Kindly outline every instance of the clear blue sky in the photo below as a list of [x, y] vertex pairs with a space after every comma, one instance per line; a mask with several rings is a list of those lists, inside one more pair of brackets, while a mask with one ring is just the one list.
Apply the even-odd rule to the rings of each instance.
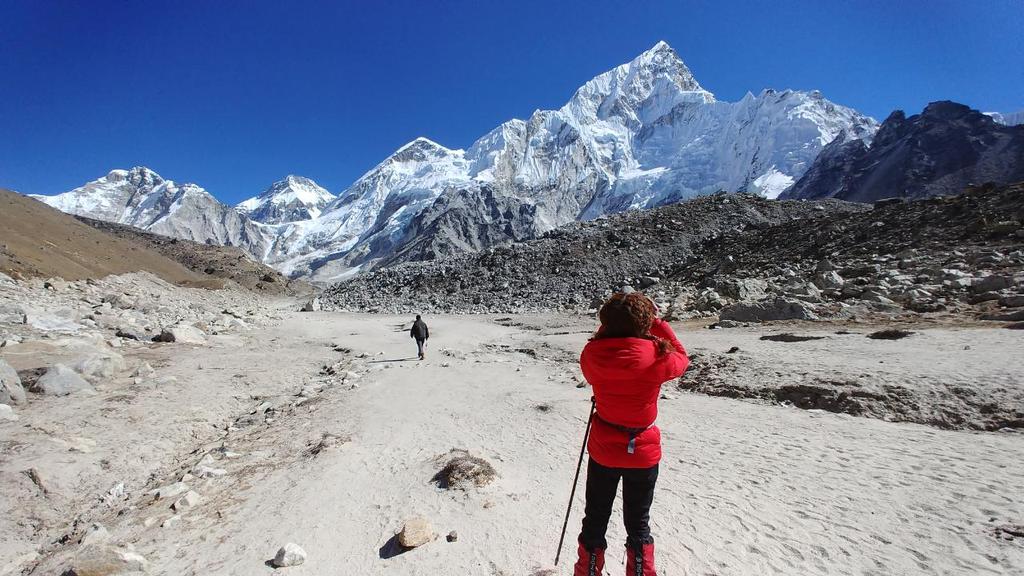
[[466, 147], [503, 120], [562, 105], [579, 85], [598, 73], [629, 60], [663, 38], [676, 49], [704, 87], [726, 101], [766, 88], [820, 89], [829, 99], [882, 119], [895, 107], [916, 113], [930, 100], [953, 99], [990, 112], [1024, 109], [1024, 0], [914, 0], [686, 2], [628, 1], [381, 1], [317, 3], [271, 1], [209, 2], [0, 0], [0, 185], [27, 193], [58, 194], [119, 167], [147, 165], [168, 178], [198, 183], [231, 204], [259, 192], [289, 172], [312, 177], [336, 194], [404, 143], [421, 134], [452, 148]]

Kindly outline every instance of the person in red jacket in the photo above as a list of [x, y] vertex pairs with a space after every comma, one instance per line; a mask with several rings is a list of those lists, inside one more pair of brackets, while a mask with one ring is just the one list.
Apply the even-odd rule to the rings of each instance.
[[592, 387], [597, 405], [588, 446], [589, 456], [587, 472], [585, 515], [579, 537], [578, 559], [573, 576], [595, 576], [603, 573], [606, 530], [620, 478], [622, 482], [624, 522], [627, 534], [627, 576], [655, 576], [654, 545], [649, 526], [649, 514], [661, 456], [660, 432], [655, 424], [661, 385], [682, 375], [690, 364], [686, 352], [669, 325], [658, 317], [654, 303], [640, 292], [614, 294], [602, 307], [599, 314], [601, 326], [582, 352], [580, 362], [583, 374]]

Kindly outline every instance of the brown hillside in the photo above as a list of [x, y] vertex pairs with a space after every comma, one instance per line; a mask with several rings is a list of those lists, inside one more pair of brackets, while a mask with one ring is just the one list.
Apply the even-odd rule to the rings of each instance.
[[75, 217], [81, 222], [100, 231], [152, 250], [207, 278], [230, 280], [250, 290], [271, 294], [303, 294], [312, 291], [312, 287], [304, 281], [290, 280], [269, 266], [255, 261], [237, 247], [212, 245], [160, 235], [129, 226], [82, 217]]
[[36, 200], [8, 190], [0, 189], [0, 271], [12, 276], [39, 277], [59, 277], [71, 280], [102, 277], [107, 275], [141, 271], [150, 272], [169, 282], [185, 285], [218, 288], [223, 286], [223, 281], [195, 272], [151, 249], [87, 226], [74, 218]]

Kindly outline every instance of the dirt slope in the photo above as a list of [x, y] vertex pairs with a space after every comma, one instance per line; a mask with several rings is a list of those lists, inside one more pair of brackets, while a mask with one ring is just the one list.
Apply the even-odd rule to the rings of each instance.
[[8, 190], [0, 189], [0, 272], [13, 276], [36, 277], [58, 277], [74, 280], [138, 271], [148, 271], [167, 281], [179, 284], [215, 288], [221, 287], [224, 282], [195, 272], [155, 251], [90, 227], [67, 215], [38, 201]]
[[237, 247], [212, 245], [155, 234], [134, 227], [77, 216], [79, 221], [101, 231], [154, 251], [205, 277], [231, 280], [250, 290], [271, 294], [293, 294], [310, 292], [312, 288], [308, 283], [289, 279], [271, 267], [253, 260]]

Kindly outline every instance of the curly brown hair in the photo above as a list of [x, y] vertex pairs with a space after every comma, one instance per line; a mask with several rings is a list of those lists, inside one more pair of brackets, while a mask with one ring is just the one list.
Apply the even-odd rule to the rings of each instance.
[[651, 299], [639, 292], [624, 293], [620, 292], [612, 295], [602, 306], [599, 312], [601, 326], [592, 339], [617, 338], [640, 338], [652, 340], [657, 344], [659, 354], [667, 353], [671, 347], [671, 343], [650, 334], [650, 328], [657, 315], [657, 309]]

